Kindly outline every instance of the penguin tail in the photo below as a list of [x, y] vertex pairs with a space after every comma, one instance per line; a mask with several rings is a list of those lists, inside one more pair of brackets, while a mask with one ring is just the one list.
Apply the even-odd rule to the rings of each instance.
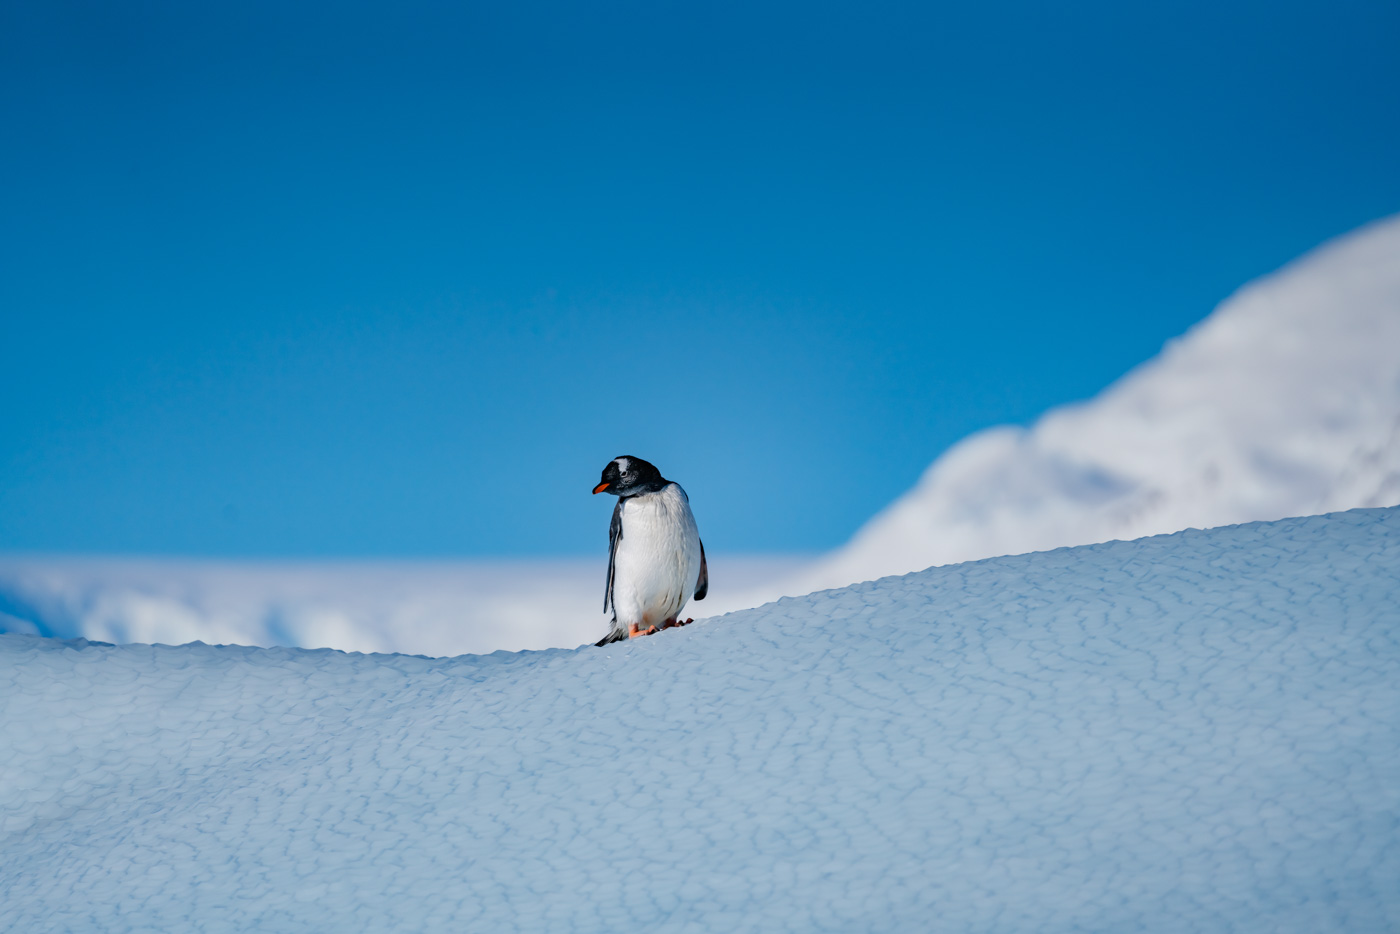
[[595, 643], [595, 646], [600, 647], [616, 642], [624, 640], [628, 638], [628, 634], [626, 630], [622, 629], [616, 629], [611, 631], [599, 641]]

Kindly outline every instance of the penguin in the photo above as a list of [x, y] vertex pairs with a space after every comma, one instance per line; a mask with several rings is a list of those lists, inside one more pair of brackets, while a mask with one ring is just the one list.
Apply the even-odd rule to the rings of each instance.
[[704, 550], [686, 493], [679, 484], [665, 479], [653, 464], [634, 456], [619, 456], [606, 465], [593, 494], [604, 492], [618, 496], [611, 520], [604, 611], [612, 613], [612, 630], [596, 644], [600, 646], [690, 622], [678, 622], [678, 614], [692, 596], [696, 601], [704, 599], [708, 590], [708, 573]]

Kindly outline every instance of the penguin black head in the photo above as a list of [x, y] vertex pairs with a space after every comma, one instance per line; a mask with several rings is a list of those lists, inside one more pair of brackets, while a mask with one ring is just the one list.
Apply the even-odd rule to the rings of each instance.
[[593, 489], [593, 493], [605, 492], [622, 497], [659, 490], [667, 484], [657, 468], [649, 462], [633, 456], [620, 456], [609, 462], [602, 471], [601, 482]]

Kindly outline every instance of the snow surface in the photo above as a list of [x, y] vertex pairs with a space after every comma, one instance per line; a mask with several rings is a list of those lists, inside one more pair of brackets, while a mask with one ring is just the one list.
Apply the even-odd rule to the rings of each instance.
[[1088, 403], [1053, 409], [1028, 430], [1004, 426], [973, 434], [934, 462], [915, 488], [870, 521], [845, 548], [783, 587], [791, 594], [947, 563], [1182, 530], [1400, 503], [1400, 216], [1394, 216], [1323, 245], [1278, 272], [1244, 287], [1200, 324]]
[[108, 645], [0, 635], [0, 930], [29, 932], [658, 931], [1011, 931], [1374, 932], [1400, 930], [1400, 510], [1392, 507], [964, 563], [789, 600], [615, 646], [447, 659], [242, 647]]

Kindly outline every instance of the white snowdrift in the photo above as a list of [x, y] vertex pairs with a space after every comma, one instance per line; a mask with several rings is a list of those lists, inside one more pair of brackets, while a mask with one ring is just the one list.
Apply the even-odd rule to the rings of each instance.
[[991, 559], [794, 599], [608, 648], [441, 659], [239, 647], [108, 646], [0, 635], [0, 930], [22, 932], [673, 932], [983, 932], [990, 931], [1395, 932], [1400, 919], [1400, 509], [1370, 510]]
[[793, 594], [959, 561], [1250, 521], [1400, 503], [1400, 217], [1391, 217], [1324, 245], [1280, 271], [1244, 287], [1195, 328], [1087, 403], [1052, 410], [1028, 430], [1002, 426], [968, 437], [935, 461], [915, 488], [870, 521], [843, 549], [785, 586]]

